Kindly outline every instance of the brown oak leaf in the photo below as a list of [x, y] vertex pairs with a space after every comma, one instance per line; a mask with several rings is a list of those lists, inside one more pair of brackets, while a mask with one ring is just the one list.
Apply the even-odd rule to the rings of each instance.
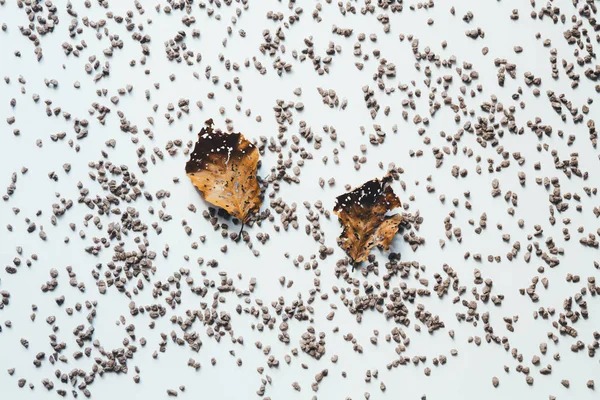
[[337, 197], [334, 212], [338, 217], [344, 228], [338, 240], [338, 244], [344, 249], [354, 262], [361, 262], [367, 260], [370, 250], [375, 246], [387, 250], [394, 236], [397, 232], [402, 218], [401, 214], [386, 215], [386, 213], [401, 205], [400, 200], [393, 191], [390, 184], [393, 179], [390, 175], [385, 175], [382, 180], [374, 179], [351, 191]]
[[225, 133], [218, 129], [213, 130], [213, 122], [210, 118], [198, 135], [198, 139], [190, 158], [186, 165], [186, 173], [192, 182], [199, 190], [205, 200], [214, 205], [222, 208], [229, 214], [237, 218], [245, 225], [251, 214], [257, 212], [261, 207], [260, 189], [257, 178], [257, 166], [259, 158], [259, 150], [240, 133]]

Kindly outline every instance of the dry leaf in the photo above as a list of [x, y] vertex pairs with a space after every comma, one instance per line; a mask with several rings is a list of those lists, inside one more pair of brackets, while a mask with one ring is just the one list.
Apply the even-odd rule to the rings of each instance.
[[260, 190], [256, 175], [259, 156], [258, 149], [240, 133], [233, 133], [229, 134], [212, 128], [213, 122], [211, 118], [200, 132], [190, 159], [185, 166], [187, 175], [202, 194], [204, 199], [214, 205], [222, 208], [231, 215], [246, 223], [250, 214], [258, 211], [261, 205]]
[[367, 182], [352, 191], [337, 197], [334, 211], [343, 225], [344, 229], [337, 242], [355, 262], [366, 261], [370, 251], [374, 246], [387, 250], [394, 236], [397, 232], [402, 218], [400, 214], [386, 216], [387, 212], [401, 205], [400, 200], [395, 194], [389, 184], [393, 179], [390, 175], [386, 175], [382, 180], [376, 179]]

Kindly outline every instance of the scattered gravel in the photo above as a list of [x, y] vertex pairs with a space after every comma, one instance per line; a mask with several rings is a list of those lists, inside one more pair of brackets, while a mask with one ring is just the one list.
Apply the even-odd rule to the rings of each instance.
[[[600, 42], [597, 4], [592, 0], [545, 4], [482, 2], [324, 1], [319, 2], [228, 0], [142, 2], [0, 0], [0, 46], [4, 79], [0, 82], [1, 178], [6, 185], [0, 205], [3, 268], [0, 272], [0, 355], [0, 365], [7, 373], [0, 386], [8, 399], [54, 391], [61, 397], [105, 398], [107, 385], [124, 392], [128, 384], [157, 397], [266, 398], [358, 398], [442, 395], [459, 391], [465, 400], [535, 391], [553, 399], [594, 397], [600, 335], [596, 312], [600, 205], [596, 178], [598, 132], [595, 123], [600, 74], [596, 53]], [[262, 209], [244, 224], [204, 202], [186, 177], [184, 168], [204, 121], [210, 118], [225, 132], [241, 132], [258, 148]], [[336, 244], [341, 228], [332, 212], [336, 195], [388, 174], [401, 201], [402, 221], [389, 252], [372, 251], [364, 263], [356, 266]], [[441, 380], [458, 373], [481, 386]]]

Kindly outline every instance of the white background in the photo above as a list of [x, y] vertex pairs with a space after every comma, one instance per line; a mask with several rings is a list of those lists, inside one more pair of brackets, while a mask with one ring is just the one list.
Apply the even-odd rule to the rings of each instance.
[[[544, 91], [564, 93], [580, 108], [588, 97], [599, 98], [580, 68], [581, 87], [571, 90], [560, 60], [576, 61], [561, 34], [571, 23], [554, 25], [550, 19], [531, 20], [529, 1], [455, 1], [456, 16], [449, 14], [450, 2], [438, 1], [433, 9], [390, 14], [392, 29], [387, 36], [374, 15], [340, 15], [335, 4], [323, 4], [321, 24], [311, 18], [313, 2], [298, 2], [304, 9], [300, 22], [285, 30], [287, 52], [281, 58], [294, 64], [292, 73], [279, 77], [271, 66], [272, 60], [258, 51], [263, 29], [274, 31], [280, 24], [264, 18], [269, 9], [289, 15], [286, 3], [255, 0], [239, 19], [225, 48], [221, 44], [234, 9], [222, 6], [220, 22], [193, 6], [201, 36], [196, 40], [179, 20], [184, 13], [159, 14], [145, 1], [146, 14], [134, 18], [152, 38], [147, 66], [139, 65], [141, 50], [123, 24], [108, 20], [109, 31], [120, 35], [126, 46], [110, 58], [111, 76], [95, 84], [83, 69], [88, 56], [95, 54], [104, 63], [102, 51], [110, 43], [85, 27], [82, 36], [88, 45], [79, 58], [65, 56], [61, 48], [70, 20], [62, 1], [57, 2], [61, 22], [53, 33], [41, 39], [45, 58], [37, 64], [30, 41], [17, 30], [28, 21], [12, 0], [0, 8], [0, 22], [8, 24], [8, 33], [0, 32], [0, 76], [10, 76], [11, 84], [0, 83], [0, 179], [8, 186], [12, 172], [18, 171], [17, 190], [8, 202], [0, 202], [0, 255], [3, 266], [11, 264], [18, 246], [23, 246], [23, 260], [36, 252], [40, 258], [29, 269], [23, 263], [15, 276], [0, 270], [0, 290], [11, 291], [10, 305], [0, 312], [0, 323], [10, 319], [13, 325], [0, 333], [0, 399], [40, 399], [42, 378], [54, 378], [54, 368], [90, 370], [93, 358], [35, 368], [32, 362], [37, 351], [49, 353], [47, 315], [57, 315], [58, 340], [67, 342], [66, 356], [79, 349], [70, 331], [85, 321], [86, 311], [68, 317], [64, 310], [78, 302], [98, 300], [94, 335], [106, 350], [123, 346], [124, 326], [115, 324], [121, 314], [136, 325], [136, 335], [149, 341], [129, 362], [129, 375], [106, 374], [89, 387], [95, 398], [166, 398], [166, 389], [187, 386], [180, 398], [252, 399], [261, 384], [256, 368], [262, 365], [273, 380], [264, 393], [274, 399], [360, 399], [368, 391], [372, 398], [487, 399], [524, 398], [592, 399], [598, 395], [584, 385], [589, 378], [600, 384], [597, 359], [568, 349], [578, 339], [589, 345], [598, 326], [597, 297], [586, 296], [591, 317], [575, 324], [579, 338], [561, 337], [557, 346], [545, 334], [556, 331], [549, 320], [531, 318], [538, 307], [555, 307], [558, 316], [564, 299], [575, 294], [590, 276], [599, 276], [593, 265], [598, 251], [579, 245], [579, 237], [596, 231], [598, 223], [591, 211], [598, 199], [585, 195], [581, 187], [597, 185], [597, 158], [584, 124], [562, 123], [550, 106]], [[455, 314], [466, 309], [451, 302], [454, 292], [440, 300], [434, 295], [407, 305], [413, 322], [417, 302], [444, 321], [447, 327], [432, 334], [405, 329], [412, 341], [404, 356], [427, 355], [427, 364], [386, 370], [385, 365], [397, 358], [393, 344], [383, 340], [395, 324], [376, 312], [365, 312], [360, 326], [330, 288], [348, 286], [334, 277], [335, 260], [344, 256], [334, 240], [341, 230], [335, 217], [321, 219], [327, 245], [335, 248], [335, 254], [319, 264], [322, 293], [329, 293], [329, 301], [315, 300], [314, 328], [326, 334], [326, 355], [318, 362], [301, 352], [288, 366], [284, 361], [310, 323], [290, 320], [291, 345], [285, 346], [277, 340], [278, 329], [258, 333], [249, 326], [260, 321], [234, 312], [238, 299], [231, 293], [218, 310], [231, 312], [235, 336], [244, 336], [244, 346], [208, 338], [199, 322], [193, 328], [201, 333], [204, 345], [198, 354], [171, 342], [155, 361], [151, 356], [163, 333], [182, 332], [167, 319], [205, 302], [183, 286], [182, 304], [150, 329], [148, 314], [130, 318], [127, 298], [112, 288], [102, 297], [90, 273], [95, 264], [110, 262], [111, 248], [94, 257], [82, 251], [102, 231], [81, 225], [88, 208], [76, 205], [53, 227], [49, 222], [56, 193], [77, 203], [79, 179], [94, 197], [102, 188], [87, 177], [87, 162], [101, 160], [100, 149], [106, 150], [113, 164], [128, 164], [152, 194], [161, 189], [171, 190], [165, 211], [173, 216], [159, 237], [149, 229], [150, 249], [158, 252], [156, 280], [163, 281], [181, 267], [190, 268], [197, 284], [204, 268], [218, 284], [220, 271], [226, 271], [238, 288], [246, 289], [251, 276], [259, 282], [251, 298], [270, 303], [283, 295], [288, 305], [300, 294], [307, 300], [315, 274], [293, 266], [291, 259], [318, 253], [318, 244], [304, 234], [306, 212], [301, 202], [321, 200], [329, 211], [346, 183], [354, 186], [385, 173], [376, 162], [403, 167], [406, 192], [395, 181], [394, 189], [413, 214], [419, 209], [424, 220], [419, 233], [427, 242], [414, 253], [399, 235], [390, 249], [427, 266], [424, 276], [434, 283], [433, 274], [449, 263], [469, 290], [462, 298], [470, 300], [474, 268], [494, 281], [492, 294], [505, 294], [502, 307], [478, 303], [479, 313], [489, 311], [494, 330], [521, 351], [536, 383], [529, 387], [509, 352], [496, 345], [467, 343], [468, 336], [485, 336], [482, 327], [456, 322]], [[266, 246], [254, 241], [261, 254], [256, 259], [245, 246], [223, 239], [200, 214], [207, 207], [184, 175], [185, 155], [167, 156], [143, 176], [136, 166], [135, 148], [144, 144], [148, 160], [153, 147], [163, 148], [169, 139], [193, 140], [207, 117], [223, 128], [227, 116], [248, 138], [276, 137], [278, 127], [271, 111], [276, 99], [303, 101], [306, 110], [294, 113], [294, 124], [286, 135], [297, 134], [297, 123], [303, 119], [324, 141], [319, 152], [302, 142], [315, 157], [302, 168], [300, 185], [282, 183], [277, 197], [298, 205], [299, 230], [276, 233], [270, 223], [248, 230], [253, 237], [259, 230], [272, 236]], [[436, 170], [431, 148], [448, 145], [438, 132], [455, 133], [459, 127], [450, 109], [443, 107], [426, 128], [432, 144], [426, 146], [412, 121], [415, 112], [410, 110], [407, 122], [401, 118], [402, 91], [387, 97], [370, 78], [378, 66], [372, 55], [362, 72], [355, 69], [352, 47], [359, 32], [378, 34], [378, 42], [362, 41], [363, 54], [376, 48], [398, 68], [392, 87], [415, 80], [423, 95], [416, 102], [419, 115], [429, 115], [423, 72], [416, 71], [409, 41], [399, 42], [399, 33], [414, 34], [422, 51], [427, 45], [439, 56], [473, 63], [484, 91], [466, 103], [480, 115], [479, 104], [494, 93], [505, 106], [516, 105], [519, 127], [538, 116], [556, 128], [552, 136], [540, 139], [527, 128], [522, 136], [505, 134], [500, 143], [511, 153], [518, 151], [527, 159], [521, 168], [514, 162], [502, 173], [487, 174], [487, 158], [502, 162], [494, 148], [481, 149], [472, 134], [465, 134], [458, 147], [466, 146], [482, 157], [482, 175], [475, 174], [476, 157], [446, 156], [443, 166]], [[535, 223], [545, 228], [540, 244], [550, 235], [565, 251], [560, 266], [541, 275], [535, 270], [544, 262], [534, 256], [528, 265], [522, 259]], [[575, 201], [552, 228], [548, 221], [548, 189], [535, 183], [535, 177], [559, 177], [562, 191], [580, 193], [584, 212], [575, 212]], [[317, 54], [323, 56], [330, 40], [342, 46], [342, 53], [334, 56], [329, 73], [318, 77], [310, 61], [292, 62], [291, 50], [304, 48], [303, 39], [312, 34]], [[201, 63], [192, 67], [167, 61], [162, 44], [184, 28], [189, 49], [203, 53]], [[564, 159], [578, 151], [581, 170], [590, 173], [587, 183], [556, 170], [550, 152], [536, 150], [537, 143], [546, 143]], [[60, 117], [45, 117], [45, 99], [77, 118], [90, 120], [89, 136], [77, 142], [71, 123]], [[191, 112], [169, 126], [163, 117], [167, 105], [181, 98], [189, 98]], [[463, 243], [452, 240], [441, 250], [437, 240], [445, 238], [443, 218], [455, 209], [454, 226], [462, 227]], [[496, 85], [496, 56], [518, 64], [516, 81], [507, 76], [504, 89]], [[519, 194], [515, 216], [508, 215], [504, 197], [490, 197], [492, 179], [499, 179], [503, 195], [508, 189]], [[339, 97], [349, 99], [346, 111], [331, 109], [322, 103], [316, 88], [335, 89]], [[361, 86], [370, 84], [382, 109], [373, 122], [363, 101]], [[538, 284], [539, 304], [518, 293], [538, 274], [551, 282], [547, 290]], [[550, 77], [549, 49], [541, 44], [546, 37], [559, 50], [560, 81]], [[347, 147], [340, 149], [340, 165], [333, 164], [333, 147], [341, 148], [321, 131], [323, 125], [334, 126]], [[140, 130], [137, 147], [119, 128], [118, 109]], [[95, 100], [113, 109], [103, 127], [87, 111]], [[266, 356], [253, 345], [256, 340], [272, 347], [272, 354], [281, 362], [278, 370], [266, 367]], [[90, 10], [75, 2], [74, 10], [93, 21], [105, 17], [105, 11], [95, 3]], [[452, 70], [432, 66], [433, 79], [449, 73], [455, 77], [448, 94], [459, 96], [460, 77]], [[384, 145], [375, 148], [367, 142], [375, 122], [388, 134]], [[526, 70], [543, 79], [538, 99], [522, 80]], [[49, 269], [59, 270], [59, 285], [54, 293], [41, 293], [40, 286], [50, 279]], [[87, 288], [84, 294], [69, 285], [65, 266], [70, 265]], [[26, 232], [26, 216], [45, 228], [48, 241]], [[477, 220], [486, 211], [488, 228], [479, 236], [466, 221]], [[276, 156], [266, 151], [259, 174], [265, 177], [276, 163]], [[118, 16], [135, 9], [133, 2], [112, 2], [110, 9]], [[242, 62], [255, 55], [269, 71], [264, 76]], [[142, 198], [134, 204], [148, 225], [158, 218], [145, 212], [149, 204]], [[541, 342], [549, 343], [540, 367], [529, 365]], [[366, 143], [368, 162], [355, 172], [352, 161]], [[365, 350], [361, 356], [341, 337], [351, 331]], [[240, 71], [227, 71], [217, 58], [219, 53], [243, 66]], [[108, 99], [129, 82], [135, 87], [114, 106]], [[134, 299], [138, 305], [155, 303], [149, 285]], [[316, 394], [309, 388], [316, 372], [330, 370]], [[226, 91], [221, 85], [239, 75], [244, 92]], [[355, 29], [350, 39], [331, 34], [332, 24]], [[504, 256], [518, 239], [523, 247], [518, 258], [509, 263]], [[485, 30], [485, 39], [471, 40], [463, 32], [478, 26]], [[562, 219], [571, 218], [571, 242], [562, 241]], [[520, 316], [513, 333], [506, 331], [501, 317]], [[199, 256], [220, 261], [216, 270], [194, 263]], [[469, 170], [469, 177], [456, 179], [450, 174], [453, 164]], [[251, 118], [234, 109], [237, 94], [243, 95], [242, 110], [252, 108]], [[221, 80], [217, 86], [203, 77], [207, 64]], [[522, 85], [524, 111], [509, 97]], [[319, 188], [318, 177], [337, 179], [334, 188]], [[35, 390], [19, 389], [16, 381], [22, 377], [35, 384]], [[434, 367], [430, 360], [442, 353], [448, 357], [447, 365]], [[465, 251], [483, 254], [484, 262], [462, 259]], [[378, 369], [380, 378], [364, 383], [366, 369]], [[580, 274], [581, 284], [565, 283], [566, 273]], [[184, 217], [193, 229], [192, 237], [185, 236], [180, 222]], [[577, 12], [568, 1], [558, 1], [569, 17]], [[338, 306], [333, 322], [325, 320], [331, 302]], [[282, 274], [296, 283], [288, 290], [277, 280]], [[67, 139], [54, 143], [48, 136], [65, 130]], [[186, 366], [190, 356], [203, 364], [199, 371]], [[141, 367], [141, 384], [133, 384], [134, 365]], [[527, 185], [521, 188], [516, 174], [521, 170], [527, 173]], [[189, 245], [205, 233], [207, 241], [196, 250]], [[470, 190], [472, 210], [465, 209], [463, 192]], [[537, 370], [552, 363], [552, 375], [542, 377]], [[58, 89], [46, 88], [43, 79], [58, 79]], [[69, 137], [82, 146], [78, 154], [66, 144]], [[503, 256], [502, 263], [487, 263], [487, 254]], [[476, 15], [469, 25], [461, 20], [468, 9]], [[374, 329], [380, 330], [378, 346], [369, 344]], [[35, 323], [29, 320], [32, 303], [39, 307]], [[118, 140], [115, 150], [103, 146], [110, 137]], [[53, 299], [64, 293], [66, 304], [58, 308]], [[512, 8], [520, 9], [520, 21], [509, 19]], [[567, 134], [578, 136], [574, 146], [566, 146]], [[409, 287], [421, 287], [413, 276], [405, 280]], [[171, 250], [167, 260], [160, 254], [167, 242]], [[185, 208], [191, 202], [199, 208], [195, 216]], [[108, 97], [97, 97], [95, 90], [108, 88]], [[421, 158], [410, 158], [409, 151], [424, 150]], [[142, 129], [151, 128], [155, 139], [145, 138]], [[383, 273], [385, 256], [375, 249]], [[69, 175], [61, 169], [64, 162], [73, 164]], [[29, 350], [18, 344], [21, 337], [30, 341]], [[520, 44], [525, 51], [517, 56], [511, 48]], [[300, 393], [290, 388], [294, 380], [303, 387]], [[300, 99], [291, 92], [298, 86], [304, 90]], [[502, 233], [511, 233], [511, 243], [501, 241]], [[570, 390], [561, 386], [560, 379], [570, 379]], [[500, 378], [500, 387], [492, 388], [492, 376]], [[13, 114], [17, 120], [11, 127], [4, 121]], [[48, 179], [50, 170], [58, 174], [59, 182]], [[436, 186], [436, 193], [426, 193], [427, 183]], [[385, 105], [393, 107], [389, 117], [382, 114]], [[433, 369], [430, 378], [422, 373], [426, 365]], [[30, 98], [34, 92], [42, 97], [36, 105]], [[218, 249], [225, 243], [230, 249], [224, 256]], [[8, 102], [13, 96], [19, 102], [13, 110]], [[69, 221], [78, 224], [75, 234], [68, 228]], [[135, 249], [130, 233], [126, 250]], [[88, 233], [84, 241], [77, 234], [80, 228]], [[205, 105], [201, 112], [194, 105], [198, 99]], [[543, 163], [540, 172], [532, 168], [536, 161]], [[26, 176], [18, 172], [23, 165], [30, 169]], [[340, 357], [336, 365], [329, 361], [334, 353]], [[151, 101], [144, 100], [145, 89], [150, 89]], [[520, 217], [526, 221], [523, 230], [516, 223]], [[557, 351], [562, 355], [558, 363], [551, 358]], [[486, 57], [480, 51], [485, 45], [491, 49]], [[381, 380], [387, 387], [385, 394], [378, 389]], [[588, 116], [598, 115], [595, 102]], [[565, 132], [564, 140], [556, 136], [558, 128]], [[131, 58], [138, 60], [136, 68], [128, 66]], [[18, 83], [19, 74], [27, 80], [26, 86]], [[224, 117], [218, 113], [218, 106], [227, 108]], [[207, 100], [206, 93], [215, 92], [215, 100]], [[13, 215], [11, 207], [20, 207], [20, 215]], [[577, 226], [585, 226], [585, 234], [576, 233]], [[453, 207], [452, 198], [460, 199], [460, 207]], [[244, 28], [245, 40], [234, 33]], [[319, 160], [326, 155], [330, 158], [326, 166]], [[4, 371], [17, 368], [12, 378]], [[56, 388], [69, 389], [54, 379]], [[112, 217], [101, 219], [106, 228]], [[154, 127], [146, 121], [154, 115]], [[446, 332], [455, 329], [454, 340]], [[460, 354], [450, 357], [452, 347]]]

